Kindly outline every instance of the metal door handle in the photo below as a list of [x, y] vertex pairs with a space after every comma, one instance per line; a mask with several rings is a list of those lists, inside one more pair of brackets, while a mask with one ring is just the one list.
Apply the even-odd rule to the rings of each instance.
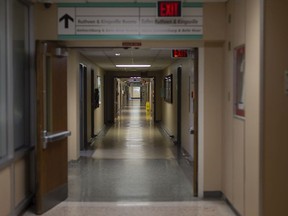
[[54, 133], [48, 133], [47, 131], [43, 131], [42, 139], [43, 143], [43, 149], [46, 149], [47, 148], [47, 144], [48, 142], [52, 142], [60, 140], [65, 138], [71, 135], [71, 131], [65, 131]]

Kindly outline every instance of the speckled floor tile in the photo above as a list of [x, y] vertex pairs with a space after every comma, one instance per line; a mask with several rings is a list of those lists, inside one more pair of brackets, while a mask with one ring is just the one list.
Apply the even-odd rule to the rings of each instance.
[[69, 193], [68, 200], [71, 201], [127, 201], [187, 201], [194, 200], [192, 184], [187, 177], [186, 177], [178, 164], [177, 160], [166, 160], [162, 159], [146, 160], [142, 159], [114, 160], [97, 160], [89, 158], [81, 158], [81, 160], [69, 166], [69, 175], [68, 179]]
[[[134, 100], [134, 104], [126, 109], [122, 110], [122, 114], [118, 118], [117, 123], [104, 133], [96, 138], [94, 148], [86, 152], [82, 152], [80, 160], [69, 163], [68, 189], [69, 192], [68, 199], [44, 214], [44, 216], [160, 216], [234, 216], [234, 214], [224, 201], [200, 201], [193, 196], [193, 189], [192, 185], [193, 173], [193, 165], [175, 156], [180, 154], [175, 153], [175, 145], [166, 137], [161, 132], [145, 114], [145, 108], [140, 108]], [[34, 216], [32, 212], [28, 211], [23, 216]]]
[[[64, 202], [60, 204], [42, 216], [109, 216], [236, 216], [232, 211], [227, 205], [224, 201], [195, 201], [193, 202], [161, 202], [159, 203], [155, 202], [151, 203], [147, 202], [133, 203], [118, 202], [114, 203], [110, 203], [70, 202]], [[24, 214], [24, 216], [31, 216], [36, 215], [29, 211]]]

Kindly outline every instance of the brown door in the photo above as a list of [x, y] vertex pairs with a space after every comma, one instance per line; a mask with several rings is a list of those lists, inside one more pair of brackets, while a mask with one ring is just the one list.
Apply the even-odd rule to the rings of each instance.
[[36, 47], [37, 48], [36, 55], [37, 92], [37, 135], [36, 158], [36, 179], [37, 183], [36, 194], [36, 213], [39, 214], [43, 213], [67, 198], [68, 190], [68, 186], [67, 181], [68, 177], [67, 148], [67, 137], [70, 133], [67, 129], [67, 57], [61, 54], [61, 49], [59, 49], [55, 43], [38, 41]]

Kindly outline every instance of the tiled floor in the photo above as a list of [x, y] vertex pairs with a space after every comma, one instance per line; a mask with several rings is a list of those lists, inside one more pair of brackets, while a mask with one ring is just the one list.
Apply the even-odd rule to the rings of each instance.
[[[127, 109], [123, 110], [116, 124], [110, 128], [107, 132], [97, 137], [95, 144], [95, 152], [83, 153], [81, 159], [69, 164], [69, 196], [67, 200], [45, 214], [46, 215], [89, 216], [87, 215], [124, 216], [159, 216], [163, 215], [168, 216], [233, 216], [234, 214], [224, 201], [210, 201], [198, 200], [193, 196], [192, 179], [192, 166], [179, 160], [176, 156], [174, 144], [166, 137], [161, 132], [158, 127], [153, 124], [150, 117], [146, 115], [144, 107], [140, 109], [139, 101], [134, 101]], [[34, 215], [30, 212], [27, 212], [25, 216]], [[182, 169], [184, 165], [186, 169]]]
[[[64, 202], [55, 207], [55, 208], [44, 214], [44, 216], [235, 216], [229, 207], [222, 201], [195, 201], [191, 202], [152, 202], [154, 203], [146, 202], [133, 203], [117, 202], [108, 203], [86, 202]], [[33, 213], [28, 212], [23, 215], [26, 216], [33, 216]]]

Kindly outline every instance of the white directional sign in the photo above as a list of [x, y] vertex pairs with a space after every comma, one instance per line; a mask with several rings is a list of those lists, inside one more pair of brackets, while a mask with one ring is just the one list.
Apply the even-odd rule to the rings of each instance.
[[86, 7], [82, 5], [79, 7], [58, 7], [58, 35], [71, 36], [133, 36], [137, 37], [154, 36], [197, 36], [202, 37], [203, 33], [203, 11], [202, 7], [187, 7], [182, 9], [182, 17], [158, 17], [156, 7], [142, 7], [138, 6], [124, 7]]
[[74, 35], [76, 34], [75, 29], [75, 8], [58, 8], [58, 34], [61, 35]]

